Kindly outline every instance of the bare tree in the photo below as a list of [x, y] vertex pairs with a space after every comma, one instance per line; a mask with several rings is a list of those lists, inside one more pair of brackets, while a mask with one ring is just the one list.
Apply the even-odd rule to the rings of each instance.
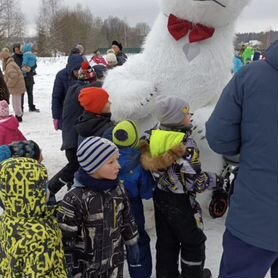
[[53, 42], [51, 40], [51, 30], [53, 22], [54, 19], [56, 15], [62, 8], [62, 6], [63, 0], [41, 0], [39, 15], [37, 19], [36, 30], [37, 28], [37, 37], [38, 53], [40, 56], [44, 56], [57, 52], [51, 46]]
[[19, 9], [20, 6], [17, 0], [1, 0], [0, 3], [0, 30], [1, 42], [7, 46], [8, 46], [13, 42], [19, 39], [23, 39], [25, 26], [24, 21], [24, 16], [20, 8]]
[[111, 46], [111, 41], [116, 40], [123, 42], [124, 46], [127, 47], [128, 37], [130, 27], [128, 26], [126, 22], [116, 17], [109, 16], [104, 22], [104, 24], [102, 30], [104, 36], [105, 34], [107, 40], [106, 45], [107, 47]]
[[140, 47], [145, 36], [149, 31], [149, 26], [144, 23], [139, 23], [133, 28], [128, 25], [125, 20], [120, 19], [116, 17], [111, 16], [104, 21], [98, 17], [94, 17], [88, 8], [84, 8], [79, 4], [73, 9], [61, 6], [61, 0], [42, 0], [40, 15], [37, 22], [37, 30], [38, 36], [37, 40], [38, 44], [38, 51], [40, 55], [48, 55], [48, 53], [56, 54], [58, 52], [68, 54], [73, 47], [78, 43], [82, 44], [85, 47], [86, 53], [91, 53], [98, 48], [110, 47], [113, 40], [121, 41], [124, 47]]

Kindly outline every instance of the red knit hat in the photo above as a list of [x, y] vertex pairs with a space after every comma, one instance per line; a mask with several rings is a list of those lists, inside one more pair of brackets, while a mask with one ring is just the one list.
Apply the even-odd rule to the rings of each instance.
[[91, 81], [96, 80], [96, 73], [92, 67], [90, 65], [88, 61], [83, 61], [80, 68], [78, 72], [78, 79], [81, 80], [87, 80]]
[[97, 114], [103, 113], [102, 112], [109, 98], [109, 95], [104, 89], [96, 87], [89, 87], [81, 90], [81, 92], [79, 96], [79, 100], [80, 104], [84, 109], [85, 111]]

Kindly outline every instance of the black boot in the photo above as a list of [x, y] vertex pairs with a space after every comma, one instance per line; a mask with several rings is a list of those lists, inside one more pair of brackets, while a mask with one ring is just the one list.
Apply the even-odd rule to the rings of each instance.
[[35, 106], [30, 108], [29, 107], [29, 112], [40, 112], [39, 108], [38, 110]]
[[212, 274], [210, 270], [206, 268], [204, 268], [203, 273], [203, 277], [201, 278], [212, 278]]

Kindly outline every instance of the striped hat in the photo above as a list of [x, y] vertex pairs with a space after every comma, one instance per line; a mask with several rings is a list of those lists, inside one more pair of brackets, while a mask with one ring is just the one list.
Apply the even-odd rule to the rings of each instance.
[[98, 169], [102, 167], [113, 155], [118, 154], [119, 151], [116, 145], [110, 141], [104, 138], [92, 136], [85, 139], [79, 146], [77, 152], [77, 156], [79, 163], [81, 167], [86, 173], [91, 174], [95, 173]]

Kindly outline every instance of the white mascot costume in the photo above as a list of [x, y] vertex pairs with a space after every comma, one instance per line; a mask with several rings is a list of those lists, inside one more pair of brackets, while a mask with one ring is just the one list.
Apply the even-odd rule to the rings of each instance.
[[193, 136], [200, 150], [203, 171], [221, 172], [223, 165], [223, 159], [210, 150], [205, 139], [205, 123], [213, 109], [213, 108], [225, 85], [231, 77], [231, 73], [233, 53], [234, 26], [237, 17], [250, 0], [160, 0], [160, 7], [161, 11], [145, 41], [143, 53], [131, 56], [125, 64], [110, 71], [105, 80], [103, 87], [109, 92], [112, 103], [112, 115], [115, 120], [131, 119], [136, 121], [142, 130], [152, 128], [156, 122], [153, 106], [156, 95], [173, 95], [183, 98], [189, 103], [194, 116], [193, 123], [194, 127]]

